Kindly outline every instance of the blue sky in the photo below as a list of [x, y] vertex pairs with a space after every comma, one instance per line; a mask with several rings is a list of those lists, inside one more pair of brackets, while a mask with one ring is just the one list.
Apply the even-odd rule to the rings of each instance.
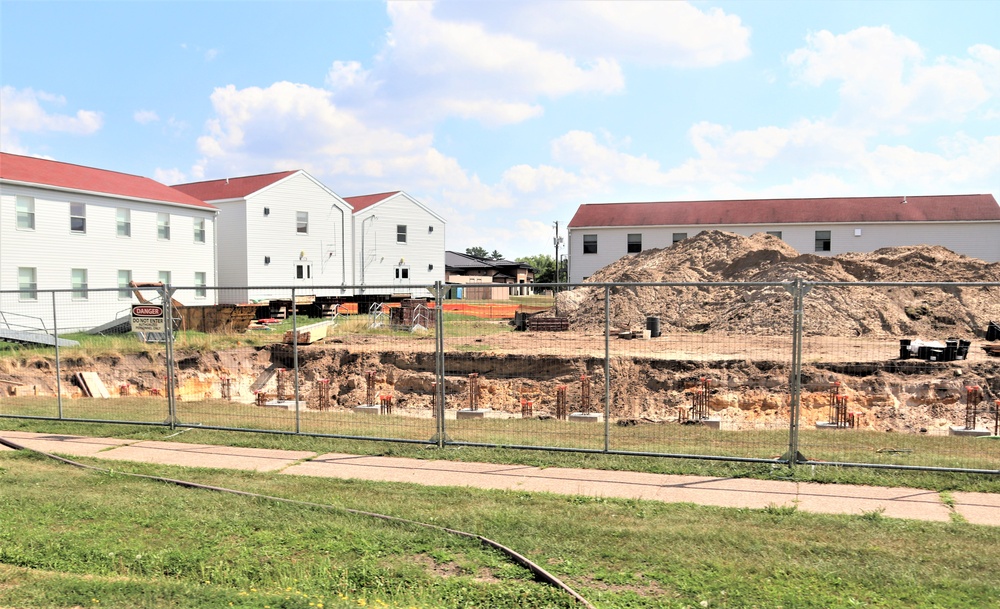
[[403, 189], [447, 219], [447, 249], [459, 250], [478, 245], [511, 257], [552, 252], [553, 221], [564, 227], [581, 203], [745, 198], [988, 193], [1000, 194], [1000, 2], [519, 2], [57, 2], [0, 0], [0, 149], [151, 177], [168, 184], [304, 168], [342, 197]]

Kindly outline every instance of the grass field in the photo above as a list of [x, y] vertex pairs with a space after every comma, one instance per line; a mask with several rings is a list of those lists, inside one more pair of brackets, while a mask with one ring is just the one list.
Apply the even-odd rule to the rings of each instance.
[[563, 580], [599, 608], [766, 607], [992, 607], [1000, 594], [1000, 527], [893, 520], [874, 512], [852, 517], [809, 514], [790, 508], [739, 510], [637, 501], [307, 478], [269, 474], [117, 464], [112, 473], [90, 472], [31, 455], [3, 452], [0, 461], [0, 606], [34, 609], [57, 607], [170, 608], [451, 607], [573, 607], [572, 599], [532, 579], [527, 571], [474, 541], [436, 531], [323, 509], [195, 490], [124, 476], [132, 471], [395, 516], [476, 533], [512, 547]]

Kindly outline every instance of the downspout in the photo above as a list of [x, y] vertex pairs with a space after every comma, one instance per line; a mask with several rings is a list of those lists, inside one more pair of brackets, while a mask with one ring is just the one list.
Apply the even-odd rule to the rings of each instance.
[[342, 253], [341, 257], [342, 265], [342, 287], [341, 289], [342, 293], [346, 291], [346, 253], [345, 234], [346, 236], [345, 227], [345, 216], [344, 211], [338, 204], [336, 208], [340, 211], [342, 223], [341, 224], [341, 233]]
[[372, 215], [362, 221], [361, 226], [361, 234], [362, 238], [361, 243], [361, 283], [362, 289], [364, 289], [365, 283], [365, 236], [364, 223], [369, 220], [375, 221], [376, 216]]

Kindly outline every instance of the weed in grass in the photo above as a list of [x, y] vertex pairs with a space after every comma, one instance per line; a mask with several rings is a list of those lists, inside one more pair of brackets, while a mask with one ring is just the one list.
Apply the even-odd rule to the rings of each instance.
[[863, 520], [875, 523], [882, 523], [885, 519], [884, 514], [886, 510], [885, 507], [879, 507], [872, 510], [863, 511], [860, 517]]

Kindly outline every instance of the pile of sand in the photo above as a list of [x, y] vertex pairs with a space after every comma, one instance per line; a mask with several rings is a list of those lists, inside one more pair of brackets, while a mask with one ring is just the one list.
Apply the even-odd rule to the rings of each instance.
[[[964, 256], [938, 246], [912, 246], [881, 249], [871, 253], [852, 253], [829, 257], [801, 254], [778, 238], [761, 233], [748, 237], [716, 230], [704, 232], [665, 249], [649, 250], [619, 260], [591, 275], [589, 283], [614, 283], [731, 282], [739, 285], [690, 286], [616, 286], [610, 290], [612, 329], [642, 329], [650, 316], [660, 317], [661, 332], [674, 330], [764, 335], [787, 334], [792, 326], [792, 296], [783, 286], [748, 285], [754, 282], [788, 282], [797, 278], [819, 282], [1000, 282], [1000, 265]], [[805, 297], [803, 321], [806, 334], [833, 336], [982, 336], [990, 320], [1000, 320], [1000, 287], [924, 287], [840, 285], [816, 287]], [[573, 330], [601, 331], [604, 324], [604, 287], [582, 287], [559, 295], [558, 312], [569, 317]]]

